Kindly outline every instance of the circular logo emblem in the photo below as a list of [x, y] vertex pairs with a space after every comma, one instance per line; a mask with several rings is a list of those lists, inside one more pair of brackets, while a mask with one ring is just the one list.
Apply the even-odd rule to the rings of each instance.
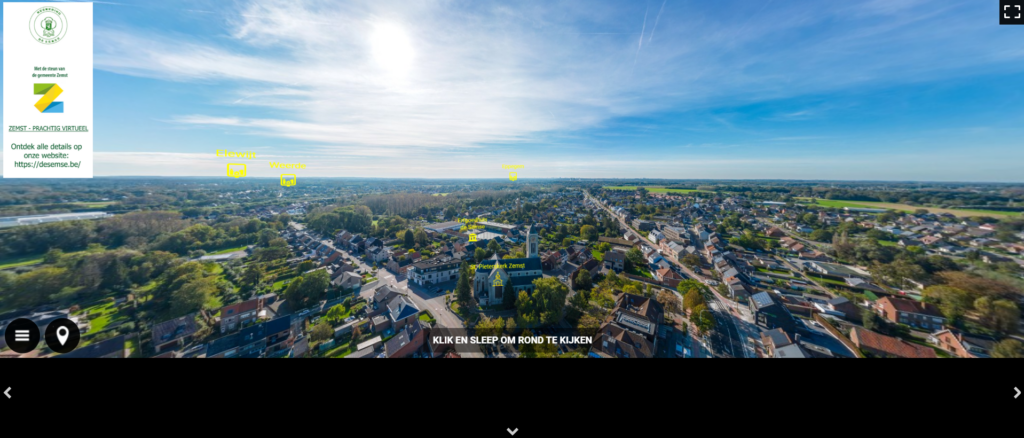
[[58, 42], [66, 35], [67, 29], [67, 21], [63, 12], [54, 7], [42, 7], [35, 11], [30, 18], [30, 31], [34, 39], [43, 44], [53, 44]]

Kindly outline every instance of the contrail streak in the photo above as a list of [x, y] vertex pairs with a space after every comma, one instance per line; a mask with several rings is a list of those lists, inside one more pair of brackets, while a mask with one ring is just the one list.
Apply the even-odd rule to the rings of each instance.
[[645, 15], [643, 23], [640, 37], [638, 43], [638, 48], [634, 59], [634, 63], [631, 69], [630, 77], [632, 76], [638, 57], [640, 51], [642, 47], [642, 42], [646, 24], [646, 20], [649, 10], [649, 5], [645, 10]]
[[654, 33], [655, 32], [662, 13], [664, 9], [664, 7], [667, 2], [667, 0], [663, 0], [663, 3], [656, 18], [656, 20], [653, 27], [652, 28], [652, 32], [649, 37], [648, 41], [650, 42], [653, 37]]

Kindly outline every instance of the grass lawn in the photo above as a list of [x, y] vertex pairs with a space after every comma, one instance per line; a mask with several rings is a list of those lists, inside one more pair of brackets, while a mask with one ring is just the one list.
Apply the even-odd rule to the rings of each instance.
[[781, 275], [792, 276], [792, 272], [788, 271], [780, 270], [771, 270], [764, 268], [759, 267], [755, 269], [760, 272], [767, 273], [772, 273]]
[[341, 358], [346, 356], [356, 351], [355, 349], [356, 345], [351, 345], [351, 341], [328, 351], [325, 355], [325, 357], [332, 358]]
[[593, 251], [592, 252], [593, 258], [599, 262], [603, 262], [603, 257], [604, 253], [603, 252]]
[[898, 244], [897, 242], [882, 240], [878, 240], [879, 245], [884, 246], [898, 246]]
[[76, 202], [70, 204], [77, 205], [81, 205], [87, 208], [101, 208], [106, 207], [112, 205], [116, 203], [115, 201], [104, 201], [102, 202]]
[[434, 318], [433, 319], [429, 313], [423, 313], [419, 315], [419, 320], [432, 324], [436, 324], [436, 320]]
[[208, 252], [207, 255], [214, 255], [225, 254], [243, 250], [247, 247], [247, 245], [243, 245], [243, 246], [219, 250], [214, 252]]
[[808, 275], [808, 277], [818, 282], [823, 283], [839, 285], [843, 286], [847, 286], [845, 282], [835, 280], [821, 277], [812, 275]]
[[[690, 189], [669, 189], [662, 187], [649, 187], [645, 186], [644, 188], [650, 193], [691, 193], [695, 192], [710, 193], [714, 193], [705, 191]], [[638, 186], [604, 186], [603, 189], [614, 190], [633, 191], [637, 190]]]
[[342, 315], [342, 319], [347, 318], [358, 312], [358, 311], [363, 308], [368, 304], [364, 301], [361, 301], [356, 304], [352, 306]]
[[273, 291], [283, 290], [294, 278], [294, 275], [289, 277], [278, 280], [273, 283], [272, 288]]
[[0, 259], [0, 269], [5, 269], [42, 263], [43, 259], [41, 255], [33, 255], [29, 256], [23, 256]]
[[436, 193], [432, 195], [435, 196], [447, 196], [450, 194], [448, 193]]
[[653, 278], [648, 269], [636, 269], [634, 266], [632, 270], [627, 270], [627, 273], [638, 276], [640, 276], [648, 278]]
[[142, 356], [139, 350], [139, 346], [137, 340], [137, 336], [133, 336], [126, 339], [126, 343], [125, 348], [130, 351], [128, 358], [137, 358]]
[[90, 326], [89, 331], [83, 335], [96, 333], [103, 330], [112, 322], [124, 320], [126, 317], [120, 315], [116, 307], [112, 301], [102, 301], [89, 307], [84, 308], [78, 312], [80, 314], [87, 310], [90, 315], [100, 314], [101, 316], [89, 320]]
[[[925, 209], [934, 214], [949, 213], [959, 217], [968, 217], [982, 215], [988, 215], [1018, 217], [1022, 214], [1015, 212], [977, 209], [955, 209], [914, 206], [905, 204], [865, 201], [828, 200], [816, 199], [816, 205], [834, 208], [842, 208], [846, 207], [855, 208], [873, 208], [890, 209], [908, 212], [913, 212], [918, 209]], [[812, 198], [797, 198], [808, 202]]]

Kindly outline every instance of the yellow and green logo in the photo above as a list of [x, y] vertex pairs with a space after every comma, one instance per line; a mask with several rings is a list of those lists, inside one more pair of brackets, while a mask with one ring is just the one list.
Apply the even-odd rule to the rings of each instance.
[[34, 84], [34, 95], [42, 95], [42, 97], [34, 106], [42, 113], [63, 113], [63, 102], [55, 102], [55, 99], [64, 91], [56, 84]]

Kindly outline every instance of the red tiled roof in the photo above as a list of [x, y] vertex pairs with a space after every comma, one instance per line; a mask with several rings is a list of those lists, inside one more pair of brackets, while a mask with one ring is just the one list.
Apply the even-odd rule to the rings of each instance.
[[892, 307], [901, 312], [921, 314], [926, 315], [939, 317], [943, 316], [936, 306], [932, 304], [911, 300], [886, 297], [881, 299], [888, 302]]
[[892, 337], [880, 334], [864, 329], [855, 326], [851, 335], [851, 340], [860, 347], [864, 347], [883, 352], [895, 356], [903, 358], [937, 358], [935, 351], [931, 348], [914, 344]]

